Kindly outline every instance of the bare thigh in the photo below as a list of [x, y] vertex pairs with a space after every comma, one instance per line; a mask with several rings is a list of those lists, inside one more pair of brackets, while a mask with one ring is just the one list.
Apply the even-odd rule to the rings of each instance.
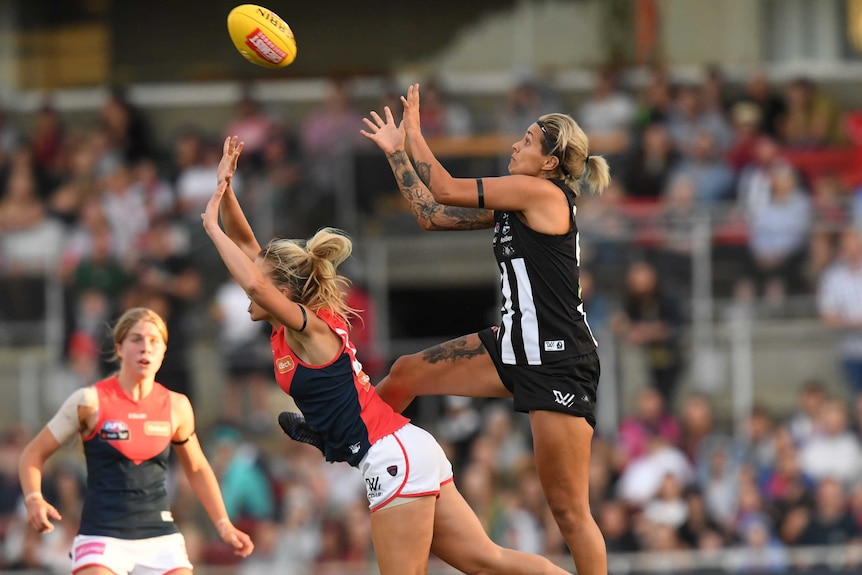
[[379, 510], [371, 514], [372, 537], [376, 556], [381, 575], [425, 575], [433, 537], [435, 506], [435, 496], [431, 495], [418, 498], [413, 502]]
[[470, 334], [437, 345], [415, 354], [400, 357], [393, 365], [389, 373], [376, 387], [377, 393], [398, 412], [403, 411], [415, 397], [429, 395], [453, 395], [471, 397], [512, 397], [511, 393], [502, 383], [491, 358], [477, 334]]

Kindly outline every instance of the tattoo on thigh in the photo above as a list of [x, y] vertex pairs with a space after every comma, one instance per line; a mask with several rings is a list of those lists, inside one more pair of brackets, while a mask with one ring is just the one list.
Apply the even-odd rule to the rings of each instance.
[[474, 347], [469, 347], [467, 338], [464, 337], [441, 344], [428, 349], [424, 352], [423, 356], [426, 361], [431, 364], [435, 364], [442, 361], [452, 360], [452, 361], [465, 358], [470, 358], [486, 354], [486, 350], [480, 340]]

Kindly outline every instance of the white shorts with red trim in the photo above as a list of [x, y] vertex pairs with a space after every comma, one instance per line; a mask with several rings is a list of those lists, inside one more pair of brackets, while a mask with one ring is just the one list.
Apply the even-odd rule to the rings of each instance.
[[394, 504], [401, 503], [406, 499], [439, 494], [441, 485], [453, 479], [453, 472], [451, 464], [442, 449], [433, 436], [424, 430], [411, 424], [407, 424], [397, 431], [382, 438], [373, 444], [358, 466], [365, 480], [367, 497], [372, 512]]
[[107, 568], [117, 575], [127, 575], [133, 571], [137, 575], [163, 575], [179, 569], [192, 569], [186, 550], [184, 539], [181, 533], [143, 539], [127, 540], [110, 537], [81, 535], [76, 536], [73, 542], [71, 554], [73, 562], [71, 571], [73, 574], [87, 567], [100, 566]]

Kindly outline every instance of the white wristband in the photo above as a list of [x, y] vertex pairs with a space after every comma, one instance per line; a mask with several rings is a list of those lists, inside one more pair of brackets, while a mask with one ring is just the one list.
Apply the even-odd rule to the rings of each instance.
[[43, 496], [41, 492], [32, 492], [27, 494], [24, 498], [24, 500], [25, 504], [29, 502], [32, 499], [36, 498], [43, 499]]

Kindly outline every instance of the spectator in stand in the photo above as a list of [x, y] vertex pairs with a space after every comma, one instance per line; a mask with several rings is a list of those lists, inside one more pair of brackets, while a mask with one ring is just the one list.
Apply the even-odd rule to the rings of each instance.
[[631, 159], [627, 173], [623, 178], [628, 198], [648, 200], [657, 198], [661, 195], [678, 163], [679, 155], [674, 148], [667, 130], [662, 124], [654, 123], [647, 126], [643, 132], [640, 143]]
[[239, 284], [230, 279], [217, 288], [211, 308], [211, 315], [219, 326], [219, 351], [228, 375], [222, 396], [221, 415], [225, 422], [238, 426], [245, 426], [253, 432], [265, 432], [271, 427], [271, 418], [269, 407], [269, 395], [272, 379], [272, 363], [270, 346], [266, 335], [260, 325], [250, 320], [244, 304], [249, 298]]
[[608, 553], [629, 553], [638, 551], [640, 547], [638, 540], [633, 531], [628, 511], [622, 501], [612, 499], [602, 503], [597, 513], [598, 522], [605, 539]]
[[716, 429], [714, 408], [713, 403], [708, 396], [698, 393], [693, 393], [686, 397], [680, 410], [681, 443], [683, 451], [691, 462], [695, 464], [700, 464], [700, 478], [705, 476], [704, 471], [710, 463], [712, 454], [715, 450], [727, 448], [728, 439], [725, 434]]
[[693, 180], [697, 203], [708, 208], [717, 207], [731, 198], [735, 176], [724, 161], [716, 148], [713, 136], [709, 132], [701, 131], [696, 134], [690, 152], [677, 167], [675, 171], [675, 177], [686, 176]]
[[147, 157], [153, 157], [153, 149], [150, 132], [150, 128], [142, 113], [129, 102], [125, 93], [120, 89], [113, 89], [99, 112], [99, 118], [111, 148], [118, 150], [123, 161], [132, 163]]
[[148, 221], [174, 216], [176, 211], [176, 199], [172, 186], [160, 176], [157, 165], [154, 160], [146, 158], [139, 161], [134, 168], [134, 180], [133, 187], [142, 195]]
[[854, 219], [854, 208], [848, 200], [851, 196], [838, 178], [831, 174], [824, 174], [812, 178], [812, 230], [809, 240], [809, 255], [806, 270], [806, 281], [811, 285], [815, 285], [818, 277], [834, 260], [841, 231], [852, 224]]
[[742, 101], [734, 105], [730, 111], [730, 119], [734, 137], [733, 142], [725, 157], [726, 162], [733, 171], [736, 178], [745, 167], [755, 162], [756, 158], [755, 152], [760, 134], [761, 112], [756, 105], [750, 102]]
[[[829, 398], [826, 388], [822, 381], [815, 379], [805, 381], [799, 390], [796, 409], [788, 418], [785, 428], [789, 434], [795, 446], [801, 446], [820, 433], [818, 418], [821, 409]], [[783, 434], [779, 434], [776, 440], [781, 440]]]
[[698, 218], [708, 213], [708, 207], [698, 202], [696, 184], [693, 178], [685, 174], [680, 174], [673, 179], [661, 198], [659, 211], [656, 218], [655, 232], [658, 245], [655, 248], [655, 263], [658, 273], [667, 289], [679, 297], [689, 297], [692, 275], [692, 258], [696, 228]]
[[821, 321], [824, 325], [839, 334], [841, 341], [841, 354], [844, 373], [851, 392], [858, 397], [862, 391], [862, 238], [856, 228], [846, 228], [842, 234], [839, 251], [839, 257], [834, 264], [824, 271], [819, 282], [818, 297], [818, 308]]
[[42, 173], [48, 175], [52, 180], [59, 177], [61, 168], [61, 156], [63, 148], [65, 133], [62, 120], [56, 108], [46, 102], [40, 108], [36, 115], [34, 132], [31, 145], [35, 164]]
[[780, 134], [785, 145], [792, 148], [801, 148], [805, 149], [816, 148], [840, 143], [843, 138], [840, 123], [842, 111], [839, 105], [829, 96], [818, 90], [812, 81], [806, 78], [798, 78], [788, 84], [785, 91], [787, 106], [786, 115], [781, 125]]
[[595, 74], [593, 93], [580, 107], [576, 119], [589, 138], [591, 153], [617, 155], [622, 154], [629, 146], [629, 140], [635, 118], [636, 108], [634, 100], [627, 94], [617, 89], [615, 73], [610, 69], [603, 69]]
[[644, 507], [644, 518], [653, 525], [662, 525], [671, 527], [675, 530], [680, 530], [687, 520], [689, 512], [687, 503], [684, 498], [684, 489], [679, 480], [672, 474], [667, 474], [664, 478], [655, 498], [648, 502]]
[[801, 545], [854, 545], [862, 542], [862, 533], [850, 510], [845, 485], [837, 479], [825, 478], [818, 483], [816, 490], [815, 506], [808, 523], [797, 542]]
[[255, 170], [263, 166], [263, 153], [269, 139], [275, 127], [273, 120], [264, 114], [258, 101], [252, 97], [248, 87], [237, 105], [236, 113], [223, 131], [225, 136], [236, 134], [239, 139], [245, 143], [244, 151], [247, 156], [248, 164]]
[[260, 451], [254, 444], [244, 441], [240, 432], [233, 427], [219, 426], [214, 430], [212, 440], [209, 444], [212, 454], [210, 458], [213, 469], [219, 482], [227, 515], [234, 524], [255, 523], [273, 519], [275, 507], [271, 481], [260, 461]]
[[778, 137], [786, 114], [786, 104], [783, 97], [773, 92], [769, 80], [763, 72], [756, 72], [747, 79], [745, 93], [739, 102], [756, 106], [759, 112], [758, 116], [759, 132], [771, 137]]
[[629, 343], [644, 351], [650, 374], [651, 383], [665, 399], [666, 405], [673, 405], [676, 390], [683, 364], [680, 340], [680, 330], [683, 324], [682, 314], [674, 299], [669, 296], [660, 285], [654, 266], [642, 261], [633, 263], [628, 270], [626, 278], [622, 309], [612, 321], [612, 326], [617, 335]]
[[680, 439], [680, 432], [679, 425], [675, 418], [666, 408], [665, 398], [653, 387], [645, 387], [639, 391], [635, 414], [625, 417], [622, 421], [617, 432], [617, 444], [621, 459], [626, 464], [641, 457], [646, 454], [652, 437], [658, 436], [664, 439], [669, 445], [677, 445]]
[[585, 264], [581, 270], [593, 269], [596, 273], [598, 283], [602, 285], [616, 283], [618, 275], [623, 273], [629, 258], [629, 244], [632, 234], [632, 220], [625, 211], [626, 192], [618, 182], [612, 181], [602, 195], [580, 195], [578, 202], [578, 226], [581, 243], [581, 255]]
[[680, 86], [677, 91], [672, 112], [667, 124], [669, 135], [677, 151], [683, 155], [690, 155], [695, 148], [695, 143], [699, 133], [704, 132], [711, 136], [716, 150], [723, 153], [731, 146], [733, 137], [730, 127], [722, 111], [705, 109], [701, 91], [697, 86]]
[[153, 222], [144, 239], [141, 257], [136, 270], [136, 286], [127, 295], [124, 307], [134, 307], [140, 304], [153, 307], [166, 321], [171, 337], [171, 344], [165, 355], [160, 374], [164, 386], [193, 398], [192, 380], [190, 370], [190, 307], [198, 301], [203, 292], [203, 284], [200, 274], [194, 266], [184, 243], [182, 229], [169, 220]]
[[754, 405], [751, 410], [746, 422], [744, 435], [736, 445], [738, 456], [742, 464], [750, 466], [754, 471], [759, 480], [774, 466], [776, 457], [775, 436], [775, 430], [776, 424], [772, 415], [768, 409], [761, 405]]
[[465, 137], [472, 134], [472, 118], [469, 109], [458, 103], [451, 101], [444, 92], [439, 83], [434, 80], [423, 85], [423, 98], [420, 113], [420, 120], [424, 134], [428, 137], [448, 136], [453, 137]]
[[186, 128], [177, 138], [174, 143], [174, 167], [176, 171], [175, 187], [179, 214], [188, 220], [190, 225], [194, 221], [194, 231], [198, 231], [197, 218], [204, 208], [211, 194], [212, 182], [212, 174], [220, 158], [219, 150], [206, 140], [204, 136], [196, 128]]
[[817, 480], [832, 478], [842, 482], [845, 486], [849, 486], [858, 479], [862, 470], [862, 445], [850, 426], [848, 410], [842, 400], [830, 399], [822, 407], [819, 416], [822, 432], [808, 441], [800, 450], [800, 462], [803, 472]]
[[685, 488], [694, 482], [694, 471], [684, 453], [677, 447], [670, 444], [660, 436], [653, 435], [647, 451], [643, 456], [633, 461], [622, 471], [616, 484], [617, 491], [616, 495], [630, 506], [641, 507], [657, 495], [667, 475], [673, 475]]
[[673, 105], [670, 85], [666, 71], [659, 68], [654, 68], [645, 88], [641, 94], [636, 115], [636, 124], [640, 129], [656, 123], [664, 123], [669, 119]]
[[[527, 77], [520, 80], [508, 93], [506, 102], [497, 112], [497, 130], [500, 135], [506, 135], [518, 137], [539, 117], [558, 109], [554, 100], [543, 88], [536, 79]], [[510, 158], [506, 152], [506, 163]]]
[[150, 224], [145, 205], [145, 198], [142, 190], [134, 185], [132, 169], [127, 165], [122, 164], [105, 179], [105, 189], [102, 198], [102, 207], [111, 229], [115, 253], [120, 260], [130, 267], [134, 265], [140, 245], [141, 236], [146, 232]]
[[749, 213], [749, 244], [751, 275], [758, 291], [763, 293], [768, 303], [778, 306], [783, 304], [787, 295], [804, 291], [803, 269], [811, 220], [811, 203], [806, 193], [799, 185], [795, 171], [789, 164], [779, 164], [771, 169], [771, 186], [769, 200], [751, 206]]
[[[791, 516], [796, 508], [809, 508], [813, 504], [811, 496], [816, 482], [803, 472], [800, 464], [798, 451], [792, 442], [786, 442], [776, 449], [777, 453], [775, 465], [765, 474], [760, 483], [761, 489], [765, 499], [768, 503], [770, 513], [776, 525], [784, 526], [790, 518], [791, 524], [794, 520]], [[790, 541], [794, 537], [788, 537], [785, 541]], [[796, 530], [791, 527], [791, 532]]]

